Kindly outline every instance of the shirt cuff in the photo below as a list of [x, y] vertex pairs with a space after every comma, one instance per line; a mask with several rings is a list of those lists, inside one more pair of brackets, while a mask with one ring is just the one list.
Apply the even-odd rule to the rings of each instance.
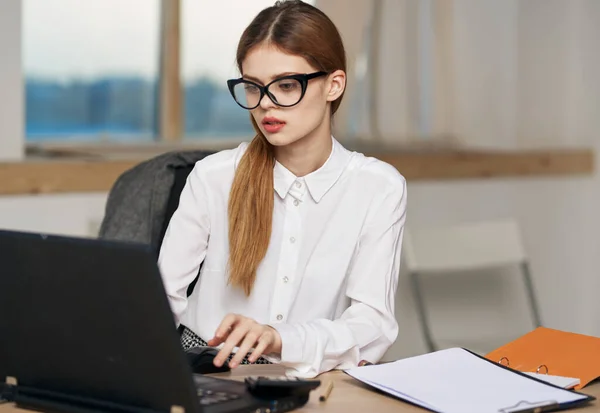
[[299, 363], [303, 361], [303, 347], [302, 338], [295, 326], [289, 324], [285, 324], [277, 324], [269, 325], [278, 332], [281, 338], [282, 348], [279, 362], [283, 364], [288, 363]]

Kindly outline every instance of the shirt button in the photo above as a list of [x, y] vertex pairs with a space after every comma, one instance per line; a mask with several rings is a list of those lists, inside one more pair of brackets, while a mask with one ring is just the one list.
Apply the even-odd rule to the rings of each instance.
[[301, 182], [297, 181], [295, 184], [295, 185], [297, 188], [301, 188], [302, 184]]
[[298, 200], [294, 200], [293, 202], [294, 206], [298, 206], [299, 205], [299, 201]]
[[293, 237], [291, 237], [290, 240], [291, 243], [295, 243], [296, 239]]
[[288, 283], [289, 279], [287, 276], [283, 278], [283, 282], [286, 283]]
[[276, 316], [278, 317], [276, 317], [278, 321], [280, 321], [284, 318], [283, 317], [280, 313], [279, 315]]

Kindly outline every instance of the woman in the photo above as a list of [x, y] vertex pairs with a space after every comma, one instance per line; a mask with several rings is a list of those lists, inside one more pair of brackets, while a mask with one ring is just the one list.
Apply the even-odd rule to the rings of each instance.
[[[278, 362], [289, 368], [289, 373], [309, 378], [329, 369], [354, 367], [363, 359], [376, 363], [398, 336], [394, 308], [406, 206], [406, 180], [390, 165], [345, 149], [331, 134], [331, 119], [341, 102], [346, 82], [346, 58], [341, 38], [334, 24], [319, 9], [299, 1], [281, 1], [259, 13], [242, 35], [237, 52], [237, 64], [242, 77], [227, 82], [235, 102], [249, 111], [256, 135], [250, 143], [214, 154], [198, 162], [190, 175], [163, 241], [159, 261], [165, 287], [178, 325], [184, 326], [182, 339], [185, 346], [200, 345], [221, 346], [214, 363], [219, 367], [228, 360], [231, 368], [243, 363]], [[200, 278], [189, 298], [185, 292], [201, 268]]]

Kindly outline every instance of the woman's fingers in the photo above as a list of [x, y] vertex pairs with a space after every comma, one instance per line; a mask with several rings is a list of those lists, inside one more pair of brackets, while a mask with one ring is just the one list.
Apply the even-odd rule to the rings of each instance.
[[207, 342], [208, 345], [214, 347], [219, 345], [224, 342], [232, 331], [235, 325], [237, 325], [244, 317], [237, 314], [228, 314], [222, 321], [218, 327], [215, 332], [215, 336]]
[[254, 363], [262, 355], [263, 355], [267, 348], [271, 343], [273, 339], [269, 332], [265, 332], [259, 339], [252, 353], [248, 359], [250, 363]]
[[222, 321], [216, 330], [215, 335], [212, 339], [208, 341], [208, 346], [217, 346], [223, 343], [223, 345], [213, 362], [217, 367], [221, 367], [230, 356], [237, 345], [239, 349], [229, 362], [229, 368], [235, 368], [240, 364], [246, 355], [250, 354], [248, 360], [253, 363], [266, 351], [273, 348], [281, 348], [278, 344], [280, 341], [277, 331], [271, 327], [259, 324], [253, 320], [237, 314], [228, 314]]
[[262, 326], [256, 323], [247, 333], [244, 338], [235, 355], [230, 362], [230, 367], [233, 368], [237, 367], [258, 341], [262, 334]]
[[254, 323], [253, 321], [248, 319], [248, 321], [238, 322], [230, 333], [225, 341], [223, 346], [217, 355], [214, 360], [214, 364], [218, 367], [222, 366], [225, 361], [229, 356], [233, 350], [233, 348], [239, 344], [246, 335], [251, 328]]

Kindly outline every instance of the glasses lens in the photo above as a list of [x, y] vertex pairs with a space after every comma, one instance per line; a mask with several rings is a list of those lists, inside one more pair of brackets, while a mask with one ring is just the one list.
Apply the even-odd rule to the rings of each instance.
[[268, 91], [275, 103], [284, 106], [289, 106], [297, 104], [300, 100], [302, 96], [302, 87], [301, 82], [295, 79], [282, 79], [270, 85]]
[[245, 108], [253, 108], [257, 106], [259, 102], [260, 98], [260, 91], [258, 87], [254, 84], [245, 82], [242, 82], [235, 85], [233, 89], [234, 98], [238, 104]]

